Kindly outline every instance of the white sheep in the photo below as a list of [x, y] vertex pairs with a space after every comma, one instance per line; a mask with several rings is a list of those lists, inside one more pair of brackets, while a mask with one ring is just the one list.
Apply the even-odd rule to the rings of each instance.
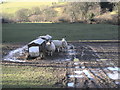
[[46, 48], [48, 55], [52, 56], [53, 55], [53, 51], [54, 53], [56, 48], [53, 42], [52, 41], [48, 41], [46, 44]]
[[52, 41], [55, 45], [56, 48], [58, 52], [64, 50], [62, 49], [67, 49], [68, 43], [67, 45], [67, 41], [63, 38], [62, 40], [52, 40]]
[[66, 38], [62, 38], [62, 45], [64, 49], [68, 49], [68, 44], [66, 40], [64, 39]]

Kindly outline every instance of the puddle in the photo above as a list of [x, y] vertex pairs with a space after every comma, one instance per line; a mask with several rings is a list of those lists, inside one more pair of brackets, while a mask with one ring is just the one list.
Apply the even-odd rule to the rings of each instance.
[[70, 49], [72, 50], [68, 50], [69, 55], [75, 55], [76, 53], [74, 49]]
[[89, 71], [87, 70], [83, 70], [83, 71], [87, 76], [89, 78], [93, 78], [89, 73]]
[[62, 59], [54, 59], [54, 61], [71, 61], [71, 59], [64, 59], [60, 58]]
[[107, 59], [99, 59], [103, 61], [109, 60]]
[[76, 53], [77, 55], [75, 48], [74, 50], [74, 46], [73, 45], [69, 45], [68, 47], [67, 54], [68, 59], [74, 60], [72, 59], [76, 58]]
[[4, 57], [4, 60], [18, 62], [24, 62], [26, 61], [20, 60], [17, 58], [25, 54], [27, 50], [27, 46], [23, 46], [25, 47], [20, 48], [10, 51], [8, 55]]
[[[25, 62], [28, 49], [28, 46], [26, 45], [20, 48], [18, 48], [9, 52], [9, 54], [3, 58], [3, 59], [7, 61], [20, 62]], [[67, 52], [65, 52], [69, 54], [64, 58], [64, 59], [60, 57], [54, 60], [59, 61], [70, 61], [74, 59], [75, 57], [76, 59], [76, 52], [73, 45], [69, 46], [67, 47], [69, 47]], [[29, 50], [30, 56], [34, 56], [32, 57], [36, 56], [39, 56], [39, 47], [35, 46], [34, 47], [30, 47]]]
[[86, 45], [94, 52], [93, 56], [96, 57], [98, 58], [96, 59], [100, 59], [100, 57], [96, 50], [92, 47], [90, 45]]
[[117, 72], [112, 73], [114, 74], [108, 73], [107, 72], [108, 77], [114, 80], [120, 79], [119, 73]]
[[75, 66], [75, 68], [81, 68], [79, 66]]
[[72, 81], [71, 83], [67, 83], [67, 86], [70, 87], [74, 87], [74, 83]]
[[23, 60], [16, 60], [16, 58], [14, 59], [3, 59], [7, 61], [18, 62], [27, 62]]
[[81, 54], [81, 58], [82, 57], [86, 54], [84, 54], [84, 49]]
[[91, 71], [96, 74], [98, 71], [94, 70]]
[[74, 71], [76, 74], [80, 74], [84, 72], [82, 71]]
[[114, 71], [118, 71], [119, 70], [120, 72], [120, 68], [116, 67], [107, 67], [107, 69]]
[[85, 73], [88, 78], [93, 78], [90, 74], [88, 70], [84, 70], [82, 71], [74, 71], [74, 73], [79, 74]]
[[74, 65], [79, 65], [79, 63], [74, 63]]
[[66, 59], [63, 61], [70, 61], [72, 59]]
[[80, 67], [83, 69], [86, 67], [84, 66]]
[[119, 85], [120, 85], [120, 82], [116, 81], [115, 83]]
[[68, 77], [73, 78], [83, 78], [83, 75], [68, 75]]

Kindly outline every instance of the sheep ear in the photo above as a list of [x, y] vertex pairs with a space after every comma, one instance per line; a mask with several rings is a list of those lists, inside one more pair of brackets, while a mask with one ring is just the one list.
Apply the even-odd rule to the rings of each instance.
[[65, 41], [64, 37], [63, 39], [62, 37], [62, 41]]

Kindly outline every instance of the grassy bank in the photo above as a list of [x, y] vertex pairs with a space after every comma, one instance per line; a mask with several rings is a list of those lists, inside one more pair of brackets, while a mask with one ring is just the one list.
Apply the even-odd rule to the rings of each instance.
[[3, 24], [3, 28], [2, 32], [3, 38], [3, 42], [29, 42], [37, 37], [41, 35], [44, 35], [48, 34], [52, 35], [54, 39], [61, 39], [61, 38], [66, 36], [66, 38], [68, 41], [79, 40], [117, 40], [118, 38], [118, 26], [114, 25], [104, 24], [84, 24], [76, 23], [72, 24], [64, 23], [59, 24], [55, 23], [54, 24], [50, 23], [49, 24], [45, 23], [21, 23], [17, 24]]
[[2, 87], [5, 88], [42, 88], [46, 87], [44, 88], [57, 87], [54, 84], [59, 81], [60, 78], [59, 78], [56, 76], [57, 74], [55, 73], [59, 73], [58, 71], [60, 70], [56, 69], [55, 69], [51, 67], [46, 68], [40, 67], [24, 66], [6, 66], [2, 65]]

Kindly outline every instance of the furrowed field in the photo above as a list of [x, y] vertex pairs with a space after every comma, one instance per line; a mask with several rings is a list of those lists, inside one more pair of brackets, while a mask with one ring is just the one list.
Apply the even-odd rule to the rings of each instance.
[[77, 23], [73, 24], [63, 23], [45, 23], [20, 23], [18, 24], [3, 24], [3, 28], [2, 32], [3, 38], [2, 36], [3, 42], [3, 43], [6, 42], [6, 43], [13, 42], [25, 42], [27, 43], [39, 36], [42, 35], [50, 34], [55, 39], [61, 39], [61, 38], [66, 36], [66, 38], [68, 41], [81, 40], [117, 40], [118, 38], [118, 27], [117, 25], [101, 24], [83, 24]]
[[[102, 24], [88, 24], [74, 23], [72, 24], [66, 23], [22, 23], [19, 23], [15, 24], [2, 24], [2, 42], [3, 40], [2, 49], [2, 53], [0, 53], [3, 57], [9, 54], [9, 52], [25, 45], [39, 36], [48, 34], [54, 37], [52, 38], [54, 39], [61, 39], [61, 38], [66, 36], [66, 40], [69, 41], [88, 40], [117, 40], [118, 38], [118, 26], [116, 25]], [[67, 78], [67, 72], [68, 74], [70, 70], [69, 69], [67, 70], [67, 67], [72, 66], [74, 62], [73, 60], [69, 61], [58, 61], [54, 60], [55, 55], [51, 58], [53, 59], [37, 60], [27, 60], [26, 63], [21, 63], [7, 62], [3, 60], [2, 65], [2, 72], [3, 70], [2, 77], [2, 83], [2, 88], [56, 88], [67, 87], [67, 83], [70, 81]], [[106, 45], [108, 45], [109, 50], [104, 52], [108, 52], [111, 47], [113, 52], [113, 50], [117, 50], [117, 46], [116, 44], [111, 46], [111, 44], [103, 43], [88, 43], [90, 44], [84, 43], [79, 43], [81, 42], [76, 43], [72, 42], [73, 43], [68, 43], [71, 44], [75, 45], [76, 50], [78, 50], [75, 55], [79, 58], [81, 64], [83, 62], [89, 62], [94, 60], [91, 57], [88, 61], [85, 59], [84, 61], [84, 57], [81, 57], [81, 53], [85, 53], [87, 56], [87, 53], [85, 52], [89, 52], [88, 56], [93, 55], [94, 51], [90, 52], [89, 50], [93, 50], [89, 48], [88, 47], [88, 51], [82, 52], [86, 50], [87, 49], [83, 47], [90, 46], [98, 50], [100, 49], [99, 53], [101, 51], [104, 49], [106, 49]], [[114, 56], [110, 55], [106, 58], [113, 57], [111, 58], [117, 57], [116, 54]], [[61, 57], [68, 57], [64, 55], [66, 53], [63, 53]], [[108, 55], [103, 53], [103, 56], [101, 56], [102, 59], [102, 57]], [[95, 79], [95, 83], [99, 80]], [[84, 81], [80, 82], [80, 84], [84, 83]], [[107, 80], [105, 84], [106, 85], [108, 85]], [[115, 87], [117, 86], [113, 86], [110, 84], [111, 87]], [[101, 66], [94, 64], [97, 65], [97, 68]], [[74, 70], [70, 72], [71, 74]], [[67, 56], [71, 57], [70, 55]], [[98, 61], [94, 61], [97, 62], [98, 64]], [[82, 79], [86, 80], [85, 78]], [[105, 76], [101, 77], [104, 78], [104, 77]], [[100, 47], [102, 46], [103, 48]], [[73, 65], [72, 68], [74, 67]], [[101, 80], [103, 83], [102, 79]]]

